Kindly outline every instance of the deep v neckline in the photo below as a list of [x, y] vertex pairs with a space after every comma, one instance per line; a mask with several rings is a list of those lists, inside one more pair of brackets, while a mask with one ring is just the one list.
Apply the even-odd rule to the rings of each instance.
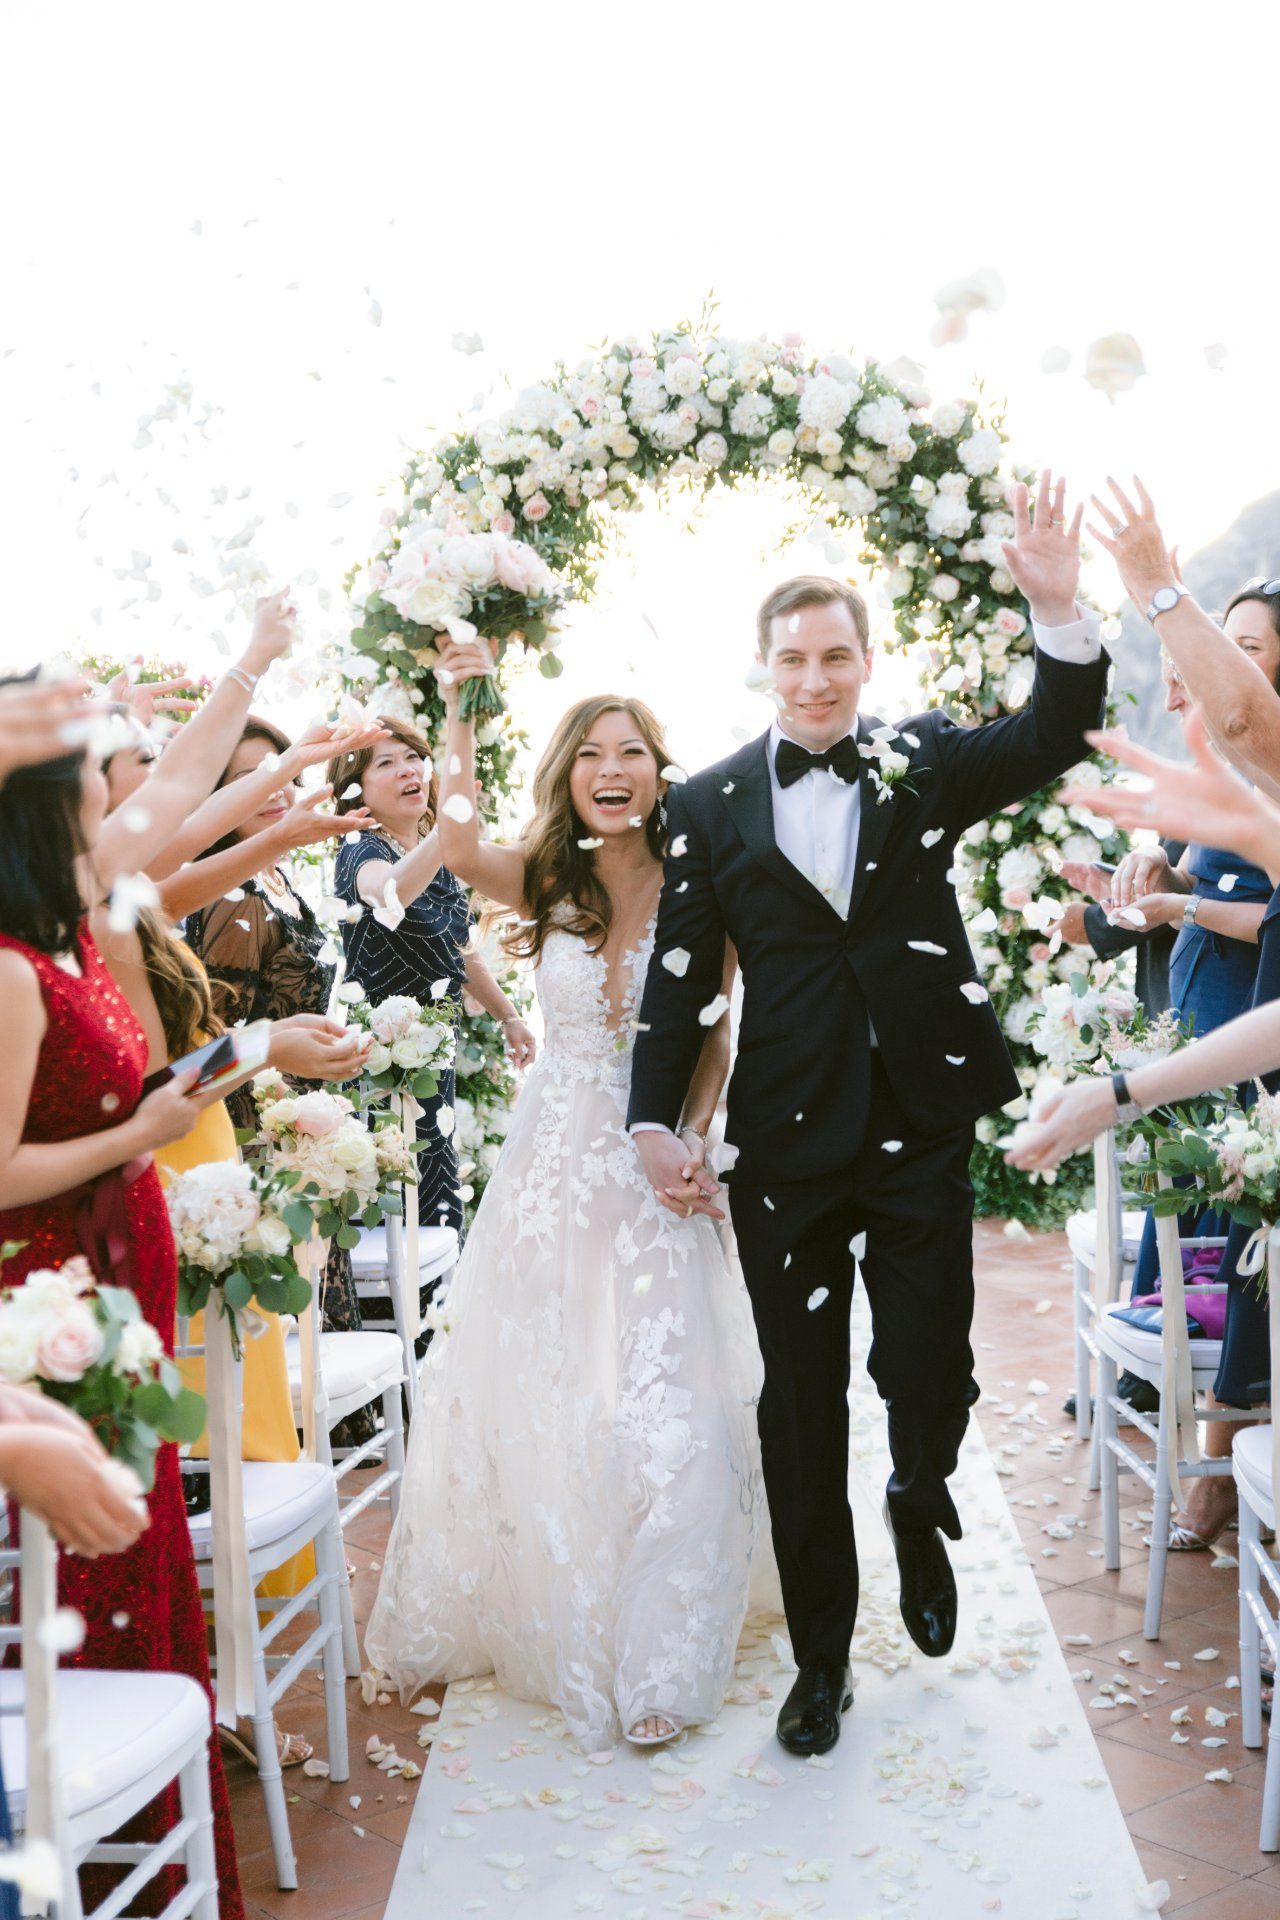
[[587, 957], [596, 970], [596, 989], [602, 1020], [606, 1031], [613, 1036], [625, 1035], [630, 1021], [634, 1018], [637, 1001], [636, 965], [647, 949], [651, 950], [656, 932], [657, 910], [656, 905], [643, 925], [636, 943], [624, 950], [617, 964], [620, 972], [626, 974], [626, 983], [616, 1007], [608, 992], [610, 965], [603, 952], [587, 950]]

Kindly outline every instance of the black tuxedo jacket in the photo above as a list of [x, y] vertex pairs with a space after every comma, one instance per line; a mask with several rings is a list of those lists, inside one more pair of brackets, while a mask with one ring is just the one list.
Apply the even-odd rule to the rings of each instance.
[[[894, 1093], [914, 1128], [931, 1137], [963, 1126], [1021, 1092], [995, 1013], [985, 996], [961, 991], [978, 977], [949, 872], [955, 840], [967, 826], [1022, 799], [1076, 763], [1087, 750], [1081, 735], [1103, 721], [1108, 662], [1065, 664], [1037, 651], [1032, 695], [1025, 710], [978, 727], [963, 727], [939, 710], [902, 721], [893, 749], [910, 755], [910, 768], [882, 804], [863, 760], [856, 872], [848, 915], [844, 918], [778, 849], [774, 835], [767, 734], [668, 792], [671, 841], [634, 1055], [628, 1119], [676, 1126], [706, 1032], [697, 1016], [720, 992], [726, 936], [737, 948], [745, 989], [738, 1050], [729, 1088], [727, 1141], [738, 1148], [734, 1179], [782, 1181], [812, 1177], [850, 1165], [867, 1125], [871, 1026]], [[662, 963], [676, 949], [689, 955], [683, 974]], [[860, 743], [881, 722], [859, 716]]]

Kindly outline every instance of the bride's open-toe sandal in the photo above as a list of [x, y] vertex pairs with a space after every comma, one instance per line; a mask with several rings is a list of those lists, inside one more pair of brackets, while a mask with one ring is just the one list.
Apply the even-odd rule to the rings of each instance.
[[629, 1744], [638, 1747], [653, 1747], [665, 1744], [677, 1737], [682, 1726], [666, 1714], [650, 1714], [635, 1720], [625, 1736]]

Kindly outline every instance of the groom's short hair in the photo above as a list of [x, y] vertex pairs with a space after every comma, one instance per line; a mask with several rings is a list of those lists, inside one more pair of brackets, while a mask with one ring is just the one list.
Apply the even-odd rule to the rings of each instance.
[[866, 600], [860, 591], [848, 582], [821, 575], [800, 575], [789, 579], [772, 589], [761, 604], [757, 618], [759, 650], [762, 657], [767, 657], [771, 644], [773, 619], [808, 606], [841, 603], [848, 609], [864, 654], [869, 642], [870, 624]]

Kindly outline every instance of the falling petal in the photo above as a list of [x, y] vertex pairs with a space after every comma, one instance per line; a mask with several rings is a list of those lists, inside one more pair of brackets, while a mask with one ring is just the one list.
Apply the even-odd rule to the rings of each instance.
[[480, 335], [476, 333], [455, 332], [452, 336], [451, 343], [453, 350], [465, 355], [472, 356], [483, 351], [483, 341]]
[[684, 976], [690, 963], [690, 954], [684, 948], [673, 948], [662, 956], [661, 964], [676, 977], [680, 978]]
[[700, 1024], [709, 1027], [715, 1025], [722, 1015], [729, 1010], [730, 1004], [728, 997], [723, 994], [718, 994], [708, 1005], [701, 1009], [698, 1017]]
[[1221, 343], [1212, 343], [1204, 348], [1205, 361], [1211, 370], [1219, 371], [1224, 369], [1227, 357], [1227, 348]]
[[903, 1142], [899, 1140], [889, 1140], [882, 1143], [882, 1151], [893, 1154], [902, 1150]]
[[440, 810], [447, 817], [460, 824], [465, 824], [473, 818], [475, 810], [470, 800], [461, 794], [452, 794], [444, 801]]
[[851, 1241], [849, 1249], [855, 1260], [861, 1262], [865, 1256], [867, 1237], [866, 1231], [862, 1231], [855, 1235]]
[[928, 849], [944, 838], [944, 829], [929, 829], [921, 837], [921, 843], [924, 848]]
[[948, 951], [945, 947], [933, 942], [924, 940], [908, 940], [907, 945], [911, 949], [937, 956], [945, 956]]
[[661, 769], [660, 777], [671, 784], [682, 784], [688, 781], [688, 773], [673, 763], [665, 766]]
[[604, 845], [603, 837], [588, 837], [577, 841], [578, 848], [585, 851], [593, 851]]
[[1220, 891], [1224, 893], [1229, 893], [1234, 890], [1239, 877], [1235, 872], [1221, 875], [1217, 883]]
[[1043, 351], [1040, 364], [1042, 372], [1049, 375], [1061, 374], [1069, 368], [1071, 356], [1068, 350], [1060, 346], [1050, 346]]
[[671, 840], [668, 851], [671, 857], [680, 857], [685, 854], [687, 847], [687, 836], [683, 834], [678, 834]]
[[965, 1063], [967, 1056], [953, 1056], [948, 1054], [944, 1056], [948, 1064], [955, 1066], [961, 1066]]
[[962, 995], [972, 1004], [977, 1005], [988, 1000], [989, 996], [986, 989], [978, 982], [963, 982], [960, 988]]
[[808, 1296], [807, 1306], [809, 1311], [815, 1311], [829, 1298], [829, 1289], [825, 1287], [819, 1287]]

